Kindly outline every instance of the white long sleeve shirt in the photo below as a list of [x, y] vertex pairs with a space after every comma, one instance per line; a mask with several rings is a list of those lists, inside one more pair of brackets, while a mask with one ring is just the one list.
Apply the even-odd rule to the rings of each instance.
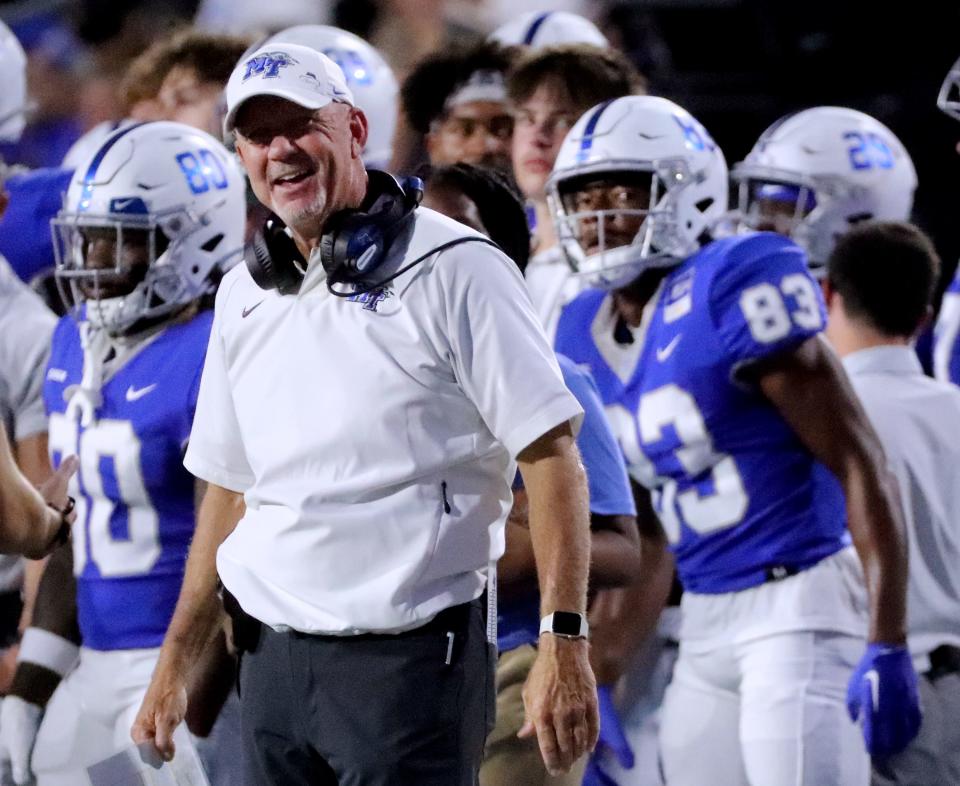
[[908, 591], [908, 642], [919, 671], [929, 669], [928, 652], [942, 644], [960, 645], [960, 388], [926, 377], [912, 347], [882, 346], [851, 353], [842, 362], [884, 447], [890, 466], [897, 478], [907, 525], [910, 563]]

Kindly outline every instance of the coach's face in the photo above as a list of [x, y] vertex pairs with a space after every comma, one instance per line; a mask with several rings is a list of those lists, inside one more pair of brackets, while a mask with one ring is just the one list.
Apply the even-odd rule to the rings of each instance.
[[366, 177], [361, 157], [367, 134], [366, 120], [362, 112], [347, 104], [333, 102], [318, 110], [312, 110], [274, 96], [258, 96], [248, 100], [241, 106], [236, 119], [237, 152], [246, 170], [253, 190], [258, 199], [280, 217], [303, 244], [312, 247], [319, 238], [323, 224], [333, 212], [360, 204], [365, 191]]

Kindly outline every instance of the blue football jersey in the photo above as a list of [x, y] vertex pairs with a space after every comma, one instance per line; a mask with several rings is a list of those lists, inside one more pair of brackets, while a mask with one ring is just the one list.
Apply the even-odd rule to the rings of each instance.
[[49, 442], [55, 467], [65, 455], [76, 454], [81, 460], [71, 493], [77, 499], [77, 519], [72, 532], [79, 623], [84, 646], [101, 651], [159, 647], [169, 624], [183, 579], [186, 556], [195, 525], [194, 479], [181, 463], [190, 432], [213, 313], [206, 310], [189, 321], [167, 327], [125, 361], [103, 384], [94, 420], [86, 427], [67, 412], [72, 387], [82, 382], [83, 356], [77, 324], [70, 316], [62, 319], [55, 331], [43, 396], [50, 419]]
[[933, 362], [934, 376], [939, 380], [960, 384], [960, 268], [944, 294], [934, 331], [933, 346]]
[[559, 317], [554, 347], [558, 355], [565, 356], [578, 365], [589, 370], [604, 405], [609, 407], [622, 400], [639, 364], [641, 343], [633, 340], [633, 334], [617, 318], [611, 294], [602, 290], [588, 289], [564, 306]]
[[631, 379], [610, 378], [609, 350], [598, 349], [596, 322], [608, 319], [603, 293], [587, 292], [574, 302], [569, 320], [561, 319], [557, 347], [579, 343], [578, 361], [609, 366], [594, 370], [610, 416], [634, 477], [653, 491], [654, 504], [676, 556], [678, 573], [686, 590], [703, 593], [735, 592], [812, 565], [849, 543], [842, 489], [836, 479], [804, 446], [763, 393], [738, 379], [738, 371], [746, 364], [795, 348], [822, 330], [826, 316], [819, 289], [808, 273], [802, 250], [789, 240], [768, 232], [714, 241], [667, 274], [633, 348], [639, 358]]

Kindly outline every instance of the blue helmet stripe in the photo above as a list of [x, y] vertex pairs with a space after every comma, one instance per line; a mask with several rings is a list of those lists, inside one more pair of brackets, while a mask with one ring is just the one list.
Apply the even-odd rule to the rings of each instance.
[[523, 40], [523, 44], [528, 45], [532, 45], [534, 39], [541, 26], [549, 16], [551, 16], [552, 12], [545, 12], [536, 17], [531, 23]]
[[583, 163], [587, 158], [592, 147], [594, 132], [601, 116], [604, 112], [616, 99], [612, 99], [603, 103], [597, 107], [593, 114], [588, 120], [583, 132], [580, 149], [577, 154], [577, 163]]
[[91, 161], [83, 180], [84, 184], [81, 194], [78, 207], [79, 212], [85, 211], [89, 205], [89, 200], [92, 192], [93, 182], [99, 166], [111, 148], [123, 137], [130, 132], [144, 125], [146, 122], [139, 122], [113, 133], [101, 146]]

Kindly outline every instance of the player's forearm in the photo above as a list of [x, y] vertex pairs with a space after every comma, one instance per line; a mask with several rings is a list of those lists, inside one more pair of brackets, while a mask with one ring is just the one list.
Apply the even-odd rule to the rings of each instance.
[[674, 562], [662, 534], [652, 535], [646, 533], [640, 536], [641, 564], [638, 577], [625, 588], [603, 590], [592, 599], [590, 608], [591, 660], [599, 684], [611, 685], [618, 680], [635, 654], [655, 631], [661, 614], [669, 597], [674, 575]]
[[200, 507], [196, 530], [188, 557], [183, 584], [176, 608], [165, 638], [157, 671], [170, 669], [186, 676], [199, 659], [205, 648], [221, 629], [222, 607], [217, 591], [216, 553], [220, 545], [233, 530], [245, 511], [242, 495], [214, 485], [209, 485]]
[[52, 540], [60, 525], [60, 514], [48, 507], [40, 494], [25, 478], [14, 463], [9, 447], [4, 437], [0, 442], [0, 553], [25, 553], [39, 555]]
[[76, 582], [73, 572], [72, 546], [68, 543], [61, 546], [46, 561], [38, 583], [31, 629], [24, 635], [24, 647], [20, 652], [16, 671], [10, 693], [38, 706], [45, 706], [68, 668], [71, 646], [75, 657], [81, 638], [77, 621], [76, 598]]
[[846, 496], [848, 526], [863, 565], [871, 605], [870, 640], [894, 643], [904, 641], [905, 635], [907, 561], [904, 530], [895, 482], [887, 470], [882, 446], [834, 353], [818, 338], [808, 340], [795, 351], [767, 362], [760, 370], [759, 382], [763, 391], [808, 449], [839, 479]]
[[520, 466], [530, 503], [530, 532], [536, 561], [541, 597], [541, 608], [544, 615], [556, 610], [584, 612], [590, 559], [590, 542], [588, 492], [585, 474], [569, 426], [565, 424], [544, 436], [521, 454]]
[[876, 642], [903, 643], [906, 639], [906, 602], [908, 562], [902, 513], [894, 479], [884, 467], [881, 460], [882, 452], [878, 443], [872, 452], [863, 446], [851, 460], [843, 482], [847, 503], [848, 526], [862, 563], [870, 601], [870, 620], [869, 639]]
[[589, 582], [591, 588], [607, 588], [627, 586], [639, 577], [641, 565], [640, 545], [635, 518], [631, 516], [608, 516], [593, 514], [591, 518], [590, 557], [590, 569]]

